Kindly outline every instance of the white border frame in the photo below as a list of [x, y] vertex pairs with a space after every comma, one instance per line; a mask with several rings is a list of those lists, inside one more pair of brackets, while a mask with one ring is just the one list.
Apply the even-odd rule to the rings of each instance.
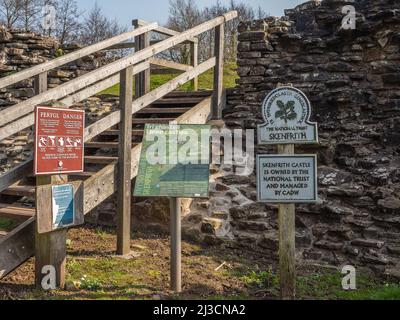
[[[268, 154], [258, 154], [256, 159], [257, 173], [257, 178], [256, 176], [257, 184], [257, 202], [264, 203], [279, 203], [283, 204], [292, 203], [318, 203], [318, 184], [317, 155], [309, 154], [298, 154], [294, 155], [290, 154], [276, 154], [272, 155]], [[282, 199], [278, 200], [269, 200], [260, 198], [260, 177], [261, 179], [259, 161], [263, 158], [280, 158], [278, 157], [285, 158], [294, 158], [305, 157], [314, 159], [314, 173], [315, 177], [314, 182], [314, 199], [298, 200], [286, 200]]]
[[[85, 110], [79, 110], [64, 108], [40, 106], [36, 106], [34, 113], [35, 122], [34, 129], [34, 142], [35, 146], [34, 147], [34, 176], [50, 175], [54, 175], [74, 173], [80, 173], [84, 172], [84, 168], [85, 146]], [[83, 125], [82, 148], [82, 169], [80, 170], [67, 171], [51, 172], [43, 172], [37, 173], [37, 157], [38, 151], [37, 153], [38, 146], [37, 142], [38, 122], [38, 110], [48, 110], [67, 111], [71, 111], [81, 113], [83, 114]]]

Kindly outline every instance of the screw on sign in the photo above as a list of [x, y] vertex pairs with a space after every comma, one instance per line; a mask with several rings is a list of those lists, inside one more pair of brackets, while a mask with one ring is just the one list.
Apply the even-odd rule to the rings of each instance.
[[66, 173], [83, 172], [84, 148], [84, 131], [85, 115], [84, 111], [58, 108], [44, 107], [38, 106], [35, 110], [35, 144], [34, 171], [35, 175], [66, 174]]

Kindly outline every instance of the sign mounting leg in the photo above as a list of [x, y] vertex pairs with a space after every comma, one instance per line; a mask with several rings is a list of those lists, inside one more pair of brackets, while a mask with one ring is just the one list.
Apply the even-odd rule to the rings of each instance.
[[170, 201], [170, 207], [171, 215], [170, 220], [171, 242], [171, 289], [175, 292], [179, 293], [182, 291], [181, 278], [181, 213], [180, 198], [172, 198]]
[[[281, 299], [290, 300], [295, 298], [296, 285], [295, 264], [295, 204], [279, 204], [279, 214], [278, 218], [279, 224], [279, 261], [280, 277]], [[290, 144], [286, 145], [278, 145], [278, 154], [294, 154], [294, 144]]]

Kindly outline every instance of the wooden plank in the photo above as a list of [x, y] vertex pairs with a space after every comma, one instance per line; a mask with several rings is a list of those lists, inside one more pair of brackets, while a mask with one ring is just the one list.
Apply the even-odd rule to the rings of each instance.
[[[113, 50], [128, 49], [132, 49], [136, 47], [136, 46], [135, 42], [125, 42], [123, 43], [117, 44], [107, 48], [107, 49], [104, 50]], [[160, 40], [151, 40], [150, 43], [150, 45], [152, 45], [156, 44], [160, 42]]]
[[[157, 33], [169, 36], [174, 36], [179, 34], [179, 32], [165, 27], [160, 26], [156, 28], [152, 31], [158, 32]], [[136, 19], [132, 21], [133, 25], [138, 24], [136, 25], [142, 26], [147, 25], [149, 22], [140, 19]], [[194, 42], [198, 43], [198, 39], [196, 38], [191, 38], [193, 39], [189, 39], [188, 42]]]
[[61, 66], [79, 59], [123, 41], [127, 40], [138, 35], [142, 33], [151, 31], [158, 27], [158, 23], [150, 23], [145, 25], [144, 25], [137, 29], [129, 31], [114, 37], [84, 48], [62, 56], [58, 58], [41, 64], [9, 76], [0, 79], [0, 88], [3, 88], [21, 81], [35, 76], [39, 74]]
[[174, 62], [163, 59], [157, 58], [151, 58], [150, 60], [150, 64], [172, 69], [183, 71], [188, 71], [193, 69], [193, 66], [189, 66], [184, 64]]
[[132, 124], [136, 125], [145, 124], [159, 124], [168, 123], [173, 120], [175, 119], [173, 118], [144, 118], [142, 119], [138, 118], [134, 118], [136, 119], [132, 119]]
[[184, 113], [190, 110], [192, 108], [188, 107], [184, 107], [182, 108], [146, 108], [137, 112], [136, 114], [177, 114]]
[[[278, 222], [279, 226], [279, 258], [280, 278], [281, 298], [287, 300], [295, 299], [296, 287], [295, 258], [295, 204], [279, 204]], [[289, 144], [285, 145], [278, 145], [278, 154], [294, 154], [294, 144]]]
[[7, 204], [0, 204], [0, 217], [9, 219], [17, 221], [25, 221], [34, 216], [35, 214], [35, 209], [31, 208], [29, 208], [14, 204], [13, 205]]
[[15, 184], [16, 183], [24, 177], [28, 175], [33, 172], [33, 157], [31, 157], [13, 169], [7, 172], [0, 176], [0, 192], [4, 191], [6, 189], [11, 185]]
[[[104, 132], [100, 134], [102, 135], [107, 136], [118, 136], [119, 134], [119, 130], [117, 130], [110, 129]], [[143, 136], [144, 134], [144, 129], [140, 130], [134, 129], [136, 130], [132, 130], [132, 136]]]
[[37, 95], [47, 90], [48, 82], [47, 84], [48, 79], [48, 75], [47, 72], [43, 72], [35, 76], [34, 83], [34, 90], [36, 95]]
[[[140, 73], [135, 76], [135, 97], [137, 98], [142, 96], [150, 91], [150, 69], [148, 69]], [[135, 37], [135, 51], [138, 52], [150, 46], [150, 34], [148, 33], [144, 33]], [[134, 19], [133, 24], [135, 28], [139, 27], [138, 21]]]
[[[196, 67], [198, 64], [198, 50], [199, 44], [195, 42], [192, 42], [190, 45], [190, 53], [191, 63], [193, 67]], [[193, 90], [196, 91], [198, 91], [198, 77], [194, 77], [192, 81]]]
[[[117, 254], [122, 255], [127, 255], [130, 251], [131, 229], [131, 189], [132, 189], [130, 176], [131, 170], [132, 131], [132, 110], [133, 92], [132, 88], [133, 84], [133, 77], [132, 68], [127, 68], [121, 72], [121, 82], [120, 101], [121, 117], [119, 141], [118, 156], [118, 174], [117, 211]], [[142, 89], [145, 91], [147, 78], [144, 74], [143, 82], [144, 86]]]
[[3, 191], [2, 194], [13, 196], [27, 197], [31, 197], [35, 195], [35, 187], [33, 186], [19, 186], [15, 185], [13, 186], [12, 186]]
[[[36, 105], [53, 100], [57, 100], [64, 97], [98, 81], [108, 77], [121, 70], [124, 69], [124, 64], [120, 63], [121, 59], [88, 73], [66, 83], [31, 98], [0, 112], [0, 125], [3, 125], [16, 119], [32, 112]], [[149, 68], [149, 62], [144, 62], [134, 66], [134, 73], [140, 72], [144, 68]], [[0, 128], [0, 139], [7, 136], [4, 134], [9, 134], [10, 130], [6, 128]], [[14, 133], [27, 128], [25, 127], [19, 127]], [[28, 126], [33, 124], [33, 122], [28, 125]], [[127, 64], [126, 59], [125, 64]]]
[[[189, 81], [194, 77], [206, 71], [211, 68], [215, 65], [215, 58], [211, 58], [197, 67], [177, 77], [163, 85], [140, 98], [136, 99], [133, 103], [132, 112], [135, 113], [151, 104], [167, 94], [172, 91]], [[85, 141], [92, 139], [96, 136], [113, 126], [120, 122], [120, 112], [121, 111], [117, 110], [105, 117], [96, 122], [85, 129]]]
[[171, 290], [179, 294], [182, 290], [181, 261], [182, 250], [181, 235], [181, 202], [179, 198], [170, 198], [170, 245], [171, 249], [170, 268], [170, 280]]
[[28, 220], [6, 235], [4, 238], [0, 239], [0, 279], [4, 277], [31, 257], [34, 253], [34, 236], [35, 218], [32, 217]]
[[213, 95], [212, 106], [212, 120], [220, 120], [222, 116], [222, 111], [223, 105], [222, 107], [223, 84], [223, 75], [224, 69], [223, 71], [224, 61], [224, 43], [225, 39], [224, 34], [224, 23], [215, 28], [215, 49], [216, 65], [214, 69]]
[[109, 164], [118, 160], [118, 157], [104, 156], [85, 156], [84, 161], [89, 164]]
[[85, 144], [85, 148], [94, 149], [106, 148], [113, 149], [117, 149], [118, 147], [118, 142], [88, 142], [86, 143]]

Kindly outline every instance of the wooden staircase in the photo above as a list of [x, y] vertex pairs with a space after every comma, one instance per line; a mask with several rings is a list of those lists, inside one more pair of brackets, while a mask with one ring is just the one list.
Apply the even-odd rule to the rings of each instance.
[[[179, 124], [204, 124], [211, 118], [216, 119], [222, 114], [222, 95], [224, 23], [237, 17], [237, 11], [232, 11], [181, 33], [161, 27], [156, 24], [137, 20], [135, 29], [55, 59], [0, 79], [0, 89], [34, 77], [36, 95], [4, 110], [0, 111], [0, 141], [28, 128], [34, 124], [33, 108], [49, 101], [59, 101], [66, 107], [70, 107], [120, 82], [120, 108], [107, 115], [85, 128], [85, 172], [68, 175], [68, 181], [81, 181], [83, 210], [86, 215], [119, 190], [119, 185], [125, 185], [137, 176], [145, 123], [166, 124], [173, 122]], [[0, 176], [0, 219], [7, 219], [14, 222], [13, 230], [6, 230], [0, 220], [0, 279], [14, 270], [36, 253], [35, 242], [36, 219], [35, 214], [36, 180], [33, 174], [33, 156], [21, 164]], [[47, 89], [47, 74], [52, 70], [102, 50], [124, 49], [128, 46], [135, 46], [135, 52], [54, 88]], [[197, 35], [215, 28], [215, 56], [199, 64], [197, 60], [198, 44]], [[181, 44], [190, 44], [192, 61], [190, 66], [157, 58], [157, 54]], [[154, 90], [150, 90], [150, 79], [151, 65], [178, 70], [182, 73]], [[198, 76], [210, 69], [214, 69], [214, 80], [213, 91], [198, 91], [190, 92], [176, 91], [190, 80], [196, 90]], [[119, 143], [119, 137], [129, 125], [132, 121], [132, 146], [128, 143]], [[165, 40], [150, 42], [150, 32], [169, 36]], [[136, 78], [136, 99], [132, 100], [131, 76]], [[51, 244], [44, 241], [46, 248], [41, 248], [41, 253], [50, 256]], [[131, 162], [122, 160], [130, 153]], [[125, 232], [124, 240], [129, 239], [131, 233]], [[118, 174], [119, 165], [123, 165], [123, 173]], [[135, 43], [125, 43], [134, 36]]]
[[[168, 94], [164, 97], [136, 114], [132, 122], [132, 147], [137, 146], [142, 142], [144, 130], [144, 125], [148, 123], [168, 123], [183, 115], [204, 100], [211, 97], [212, 91], [184, 92], [175, 91]], [[94, 175], [108, 165], [118, 160], [118, 149], [119, 131], [118, 125], [103, 132], [99, 136], [85, 144], [85, 170], [83, 173], [69, 174], [69, 181], [85, 181]], [[29, 175], [16, 184], [12, 185], [0, 193], [0, 218], [11, 220], [18, 223], [23, 222], [35, 216], [35, 192], [36, 182], [33, 175]], [[0, 227], [0, 236], [5, 236], [8, 232]]]

